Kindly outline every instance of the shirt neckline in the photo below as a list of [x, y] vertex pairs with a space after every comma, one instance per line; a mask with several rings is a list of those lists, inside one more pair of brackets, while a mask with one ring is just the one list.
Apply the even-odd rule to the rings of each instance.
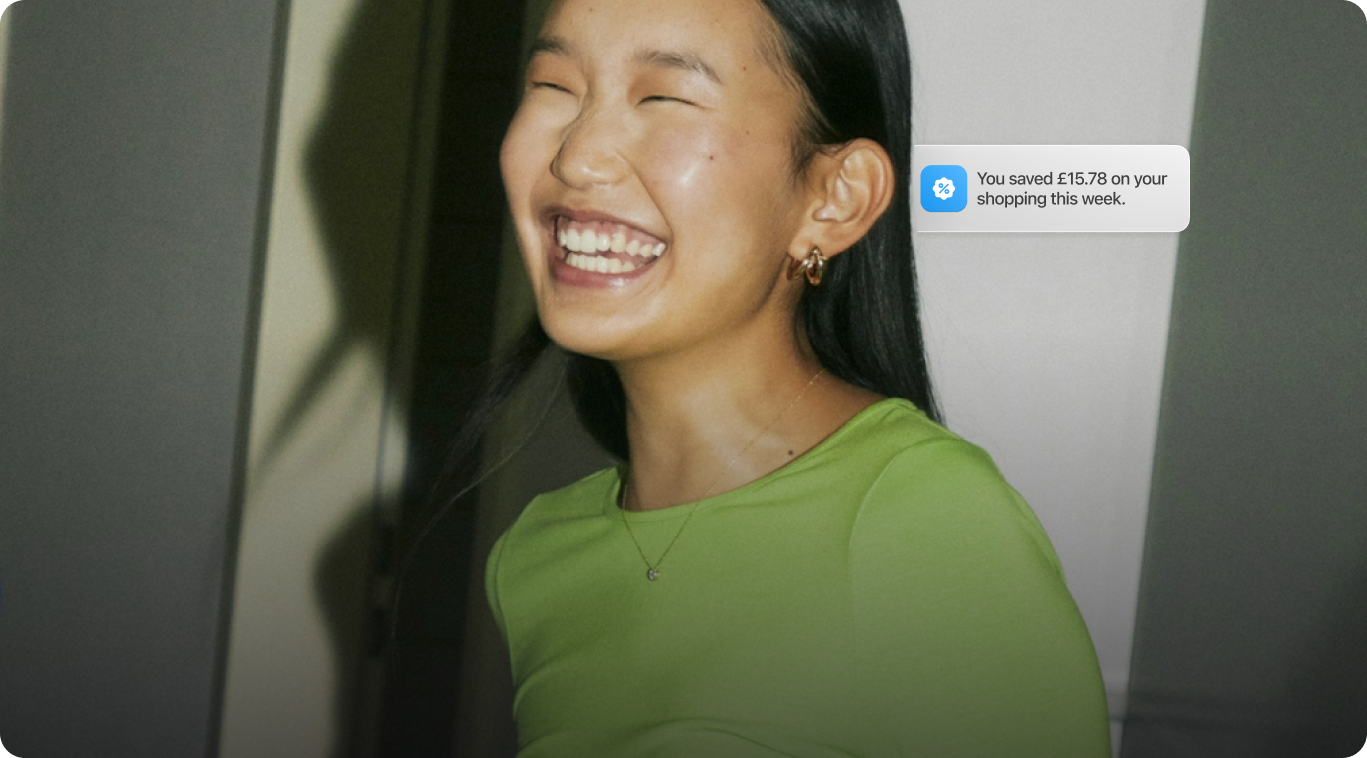
[[604, 515], [619, 521], [630, 519], [633, 523], [665, 520], [687, 517], [692, 511], [709, 509], [744, 495], [794, 471], [805, 467], [858, 427], [878, 409], [899, 406], [916, 410], [916, 406], [907, 399], [898, 397], [887, 397], [865, 407], [811, 448], [774, 470], [746, 484], [701, 500], [649, 511], [625, 511], [618, 505], [626, 464], [619, 464], [610, 470], [610, 480], [604, 504]]

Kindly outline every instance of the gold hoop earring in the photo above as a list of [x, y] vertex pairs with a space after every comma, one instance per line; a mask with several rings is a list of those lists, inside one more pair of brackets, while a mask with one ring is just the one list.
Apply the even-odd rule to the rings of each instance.
[[820, 286], [823, 277], [826, 259], [818, 248], [813, 247], [807, 258], [803, 260], [794, 260], [790, 261], [787, 273], [788, 280], [796, 278], [800, 272], [805, 274], [808, 281], [812, 286]]

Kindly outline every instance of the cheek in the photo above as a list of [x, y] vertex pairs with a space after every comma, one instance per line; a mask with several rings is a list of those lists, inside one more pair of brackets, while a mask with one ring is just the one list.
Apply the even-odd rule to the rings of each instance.
[[705, 187], [714, 180], [717, 165], [726, 165], [722, 155], [728, 148], [725, 139], [716, 129], [692, 128], [687, 124], [656, 126], [638, 140], [638, 153], [637, 168], [643, 182], [653, 189], [658, 189], [676, 197]]
[[500, 150], [500, 169], [513, 227], [518, 239], [518, 246], [528, 278], [538, 296], [544, 291], [549, 273], [541, 256], [539, 239], [540, 227], [533, 213], [533, 199], [539, 178], [551, 158], [543, 157], [545, 140], [534, 119], [529, 118], [524, 111], [520, 110], [506, 132]]
[[716, 245], [714, 240], [726, 240], [731, 250], [772, 242], [774, 222], [784, 215], [783, 209], [793, 197], [787, 179], [790, 155], [785, 138], [772, 139], [767, 135], [740, 127], [691, 129], [683, 125], [661, 130], [649, 140], [643, 140], [638, 170], [648, 190], [658, 201], [680, 243], [695, 243], [703, 236], [708, 252], [721, 252], [724, 247]]
[[734, 202], [752, 202], [779, 186], [774, 180], [786, 165], [786, 151], [742, 129], [721, 127], [691, 128], [685, 123], [676, 126], [660, 128], [641, 142], [640, 158], [637, 168], [646, 184], [673, 199], [725, 207]]
[[504, 136], [499, 155], [501, 176], [514, 223], [522, 232], [525, 225], [536, 222], [530, 216], [537, 188], [547, 174], [557, 148], [554, 142], [554, 130], [549, 128], [532, 114], [519, 111]]
[[505, 189], [508, 194], [510, 202], [515, 210], [520, 202], [525, 204], [529, 187], [528, 181], [532, 175], [530, 169], [533, 160], [534, 132], [529, 119], [520, 110], [505, 134], [500, 153], [500, 167]]

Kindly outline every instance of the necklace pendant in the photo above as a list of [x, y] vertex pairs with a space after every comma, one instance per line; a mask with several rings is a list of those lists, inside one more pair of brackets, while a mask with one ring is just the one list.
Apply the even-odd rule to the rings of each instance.
[[648, 580], [652, 581], [656, 580], [659, 576], [659, 572], [653, 568], [649, 568], [646, 574]]

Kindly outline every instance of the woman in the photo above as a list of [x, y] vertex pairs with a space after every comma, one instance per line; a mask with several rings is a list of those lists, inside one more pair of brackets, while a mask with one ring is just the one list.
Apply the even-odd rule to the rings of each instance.
[[489, 600], [510, 649], [517, 690], [515, 710], [522, 756], [1107, 756], [1107, 715], [1095, 654], [1044, 531], [984, 453], [937, 425], [917, 324], [909, 224], [909, 68], [902, 18], [894, 0], [558, 0], [532, 52], [524, 97], [502, 147], [504, 181], [545, 336], [572, 353], [571, 388], [585, 425], [624, 464], [535, 499], [495, 547], [486, 572]]

